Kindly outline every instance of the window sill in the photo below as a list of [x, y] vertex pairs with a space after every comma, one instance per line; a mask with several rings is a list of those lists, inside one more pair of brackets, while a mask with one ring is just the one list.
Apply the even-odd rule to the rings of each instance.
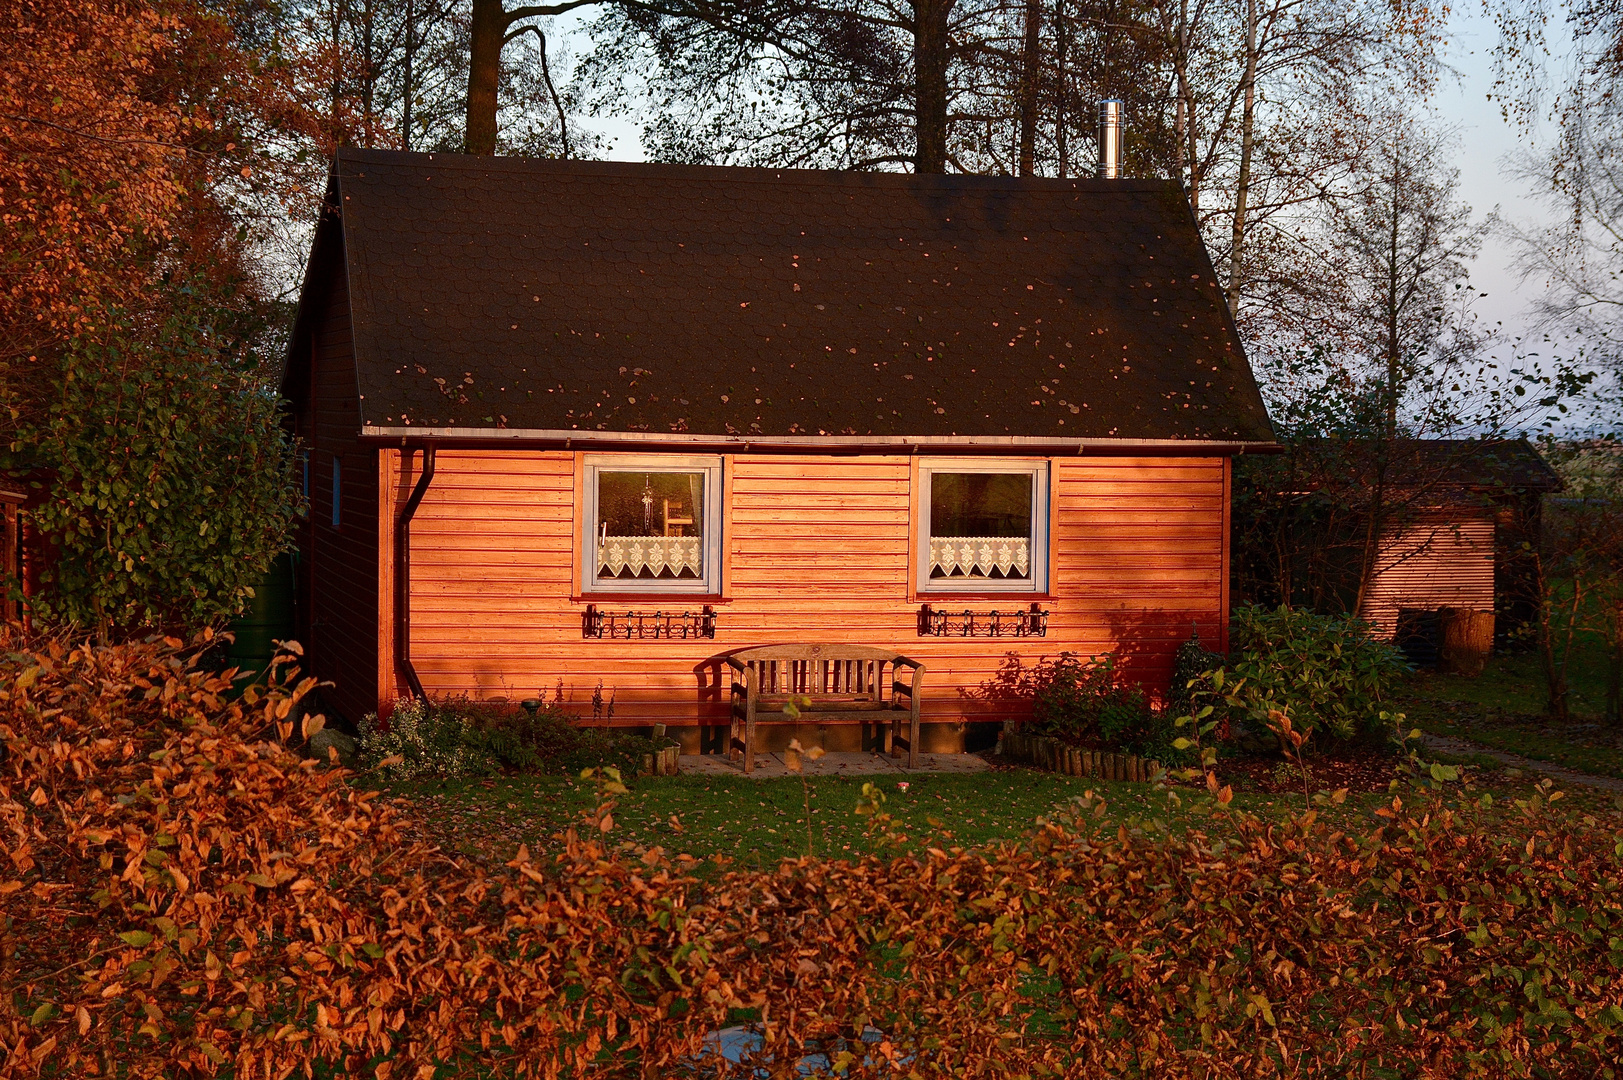
[[1022, 602], [1050, 602], [1057, 598], [1049, 591], [954, 591], [930, 589], [930, 590], [919, 589], [914, 592], [914, 602], [923, 603], [938, 601], [957, 601], [961, 600], [980, 601], [1012, 600]]
[[655, 591], [600, 591], [586, 593], [577, 592], [569, 597], [570, 603], [583, 605], [588, 604], [658, 603], [692, 605], [713, 605], [730, 603], [732, 598], [716, 594]]

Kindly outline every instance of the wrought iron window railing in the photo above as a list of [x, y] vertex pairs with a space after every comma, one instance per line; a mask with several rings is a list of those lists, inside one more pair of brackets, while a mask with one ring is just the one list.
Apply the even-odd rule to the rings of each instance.
[[674, 612], [600, 611], [595, 604], [589, 604], [582, 615], [583, 638], [635, 640], [715, 638], [716, 614], [712, 606], [706, 604], [698, 614], [691, 611]]
[[1034, 603], [1025, 611], [951, 611], [936, 609], [928, 604], [922, 605], [918, 617], [918, 635], [923, 636], [954, 637], [1045, 637], [1049, 613]]

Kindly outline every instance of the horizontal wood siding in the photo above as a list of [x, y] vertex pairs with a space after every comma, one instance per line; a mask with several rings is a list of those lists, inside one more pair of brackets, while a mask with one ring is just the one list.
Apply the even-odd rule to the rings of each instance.
[[1392, 530], [1380, 540], [1377, 566], [1361, 612], [1385, 638], [1394, 635], [1400, 608], [1435, 609], [1444, 606], [1457, 606], [1482, 611], [1495, 610], [1495, 526], [1492, 508], [1426, 515], [1413, 526]]
[[[441, 450], [432, 486], [412, 527], [412, 655], [425, 688], [432, 694], [551, 698], [560, 686], [567, 707], [586, 713], [598, 684], [615, 699], [615, 724], [724, 722], [727, 707], [717, 654], [774, 642], [835, 641], [892, 647], [927, 663], [924, 720], [1001, 719], [1010, 706], [978, 699], [977, 690], [1011, 650], [1029, 662], [1067, 650], [1092, 654], [1120, 648], [1130, 673], [1158, 696], [1169, 678], [1172, 653], [1196, 623], [1209, 643], [1218, 641], [1223, 617], [1225, 476], [1223, 459], [1134, 458], [1056, 459], [1053, 464], [1050, 630], [1046, 640], [946, 640], [917, 636], [917, 602], [909, 601], [911, 466], [908, 457], [730, 456], [725, 463], [732, 491], [725, 590], [715, 641], [608, 642], [581, 639], [582, 602], [572, 602], [575, 480], [573, 454], [550, 452]], [[1016, 596], [993, 600], [931, 599], [938, 606], [1016, 609], [1029, 602]], [[666, 597], [600, 606], [670, 610], [699, 605]], [[407, 462], [404, 475], [382, 486], [392, 501], [408, 490], [417, 463]]]
[[[309, 455], [310, 515], [301, 535], [301, 633], [311, 673], [334, 684], [322, 690], [322, 705], [353, 723], [376, 708], [379, 700], [378, 485], [377, 451], [358, 442], [360, 419], [348, 299], [340, 254], [333, 251], [326, 311], [312, 326], [308, 399], [296, 404], [295, 428]], [[338, 529], [332, 526], [333, 461], [339, 461], [341, 506]]]

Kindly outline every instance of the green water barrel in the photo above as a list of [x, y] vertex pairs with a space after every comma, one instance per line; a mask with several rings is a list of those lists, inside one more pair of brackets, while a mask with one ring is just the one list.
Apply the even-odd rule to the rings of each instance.
[[239, 681], [246, 683], [263, 673], [277, 652], [275, 642], [294, 637], [295, 583], [294, 553], [288, 552], [277, 557], [263, 578], [254, 584], [254, 594], [241, 614], [230, 622], [228, 628], [236, 638], [226, 649], [227, 665], [243, 669]]

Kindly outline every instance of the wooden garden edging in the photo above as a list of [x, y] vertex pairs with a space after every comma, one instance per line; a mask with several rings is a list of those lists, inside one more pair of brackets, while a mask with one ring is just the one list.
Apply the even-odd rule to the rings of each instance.
[[1077, 777], [1142, 782], [1149, 781], [1161, 767], [1161, 762], [1126, 754], [1080, 749], [1053, 737], [1025, 735], [1006, 726], [1000, 737], [999, 753], [1006, 758], [1044, 770]]
[[678, 775], [678, 764], [681, 748], [679, 743], [673, 740], [667, 742], [666, 728], [665, 724], [655, 724], [653, 728], [654, 741], [663, 743], [656, 750], [643, 756], [643, 775], [660, 776], [671, 776]]
[[680, 753], [680, 745], [673, 744], [659, 748], [654, 752], [643, 756], [643, 770], [645, 775], [662, 776], [673, 776], [678, 774], [678, 760]]

